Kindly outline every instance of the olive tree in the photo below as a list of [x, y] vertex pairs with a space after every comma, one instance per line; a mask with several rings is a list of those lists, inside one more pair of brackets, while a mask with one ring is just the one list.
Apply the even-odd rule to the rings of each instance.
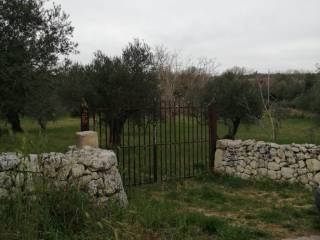
[[106, 117], [110, 127], [110, 144], [117, 145], [121, 142], [121, 135], [125, 122], [129, 118], [139, 118], [140, 114], [155, 104], [159, 98], [159, 88], [154, 68], [153, 55], [149, 46], [145, 43], [136, 39], [123, 50], [121, 57], [109, 58], [100, 52], [96, 54], [95, 58], [92, 65], [92, 77], [94, 86], [96, 90], [96, 106], [105, 107], [110, 109]]
[[[91, 110], [98, 108], [108, 108], [107, 113], [103, 116], [110, 128], [110, 145], [118, 145], [121, 140], [121, 135], [125, 123], [128, 118], [133, 118], [138, 120], [141, 114], [146, 114], [145, 110], [150, 108], [159, 100], [160, 94], [157, 78], [154, 67], [153, 55], [149, 46], [140, 40], [136, 39], [124, 48], [121, 56], [110, 57], [100, 51], [96, 52], [92, 63], [86, 66], [75, 65], [68, 70], [64, 81], [65, 91], [64, 100], [70, 103], [66, 105], [73, 105], [72, 109], [78, 109], [81, 98], [85, 98]], [[67, 86], [78, 85], [74, 89]]]
[[[48, 1], [42, 0], [0, 0], [0, 109], [2, 114], [8, 121], [11, 125], [13, 132], [22, 132], [19, 116], [25, 113], [30, 97], [37, 98], [35, 91], [42, 91], [48, 87], [34, 89], [33, 87], [48, 83], [47, 77], [41, 78], [42, 76], [53, 73], [61, 56], [70, 54], [76, 48], [76, 44], [71, 40], [73, 31], [73, 27], [68, 19], [68, 15], [64, 13], [59, 5], [54, 5], [50, 8], [46, 8]], [[48, 89], [47, 95], [39, 96], [38, 101], [43, 101], [52, 92]], [[37, 80], [38, 84], [32, 84]], [[35, 105], [38, 107], [43, 108], [43, 106]], [[39, 108], [39, 115], [42, 112]]]
[[259, 96], [259, 92], [257, 87], [254, 82], [249, 80], [244, 76], [245, 70], [241, 68], [235, 67], [212, 79], [207, 83], [203, 90], [202, 101], [207, 104], [214, 100], [219, 117], [224, 120], [228, 127], [228, 132], [224, 138], [234, 139], [241, 121], [253, 121], [261, 117], [262, 111], [262, 105]]

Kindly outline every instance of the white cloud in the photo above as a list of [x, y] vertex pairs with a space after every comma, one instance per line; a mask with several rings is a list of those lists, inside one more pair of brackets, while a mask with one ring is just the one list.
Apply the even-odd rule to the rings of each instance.
[[143, 39], [151, 45], [162, 44], [173, 50], [179, 50], [186, 56], [197, 58], [203, 56], [217, 59], [221, 64], [221, 70], [234, 65], [238, 65], [261, 71], [272, 70], [300, 69], [313, 70], [316, 62], [320, 62], [320, 17], [319, 13], [320, 5], [319, 0], [220, 0], [133, 0], [119, 0], [115, 1], [97, 0], [56, 0], [69, 15], [75, 27], [74, 37], [79, 44], [80, 54], [72, 58], [84, 63], [90, 62], [94, 51], [99, 49], [110, 55], [119, 54], [124, 46], [135, 37]]

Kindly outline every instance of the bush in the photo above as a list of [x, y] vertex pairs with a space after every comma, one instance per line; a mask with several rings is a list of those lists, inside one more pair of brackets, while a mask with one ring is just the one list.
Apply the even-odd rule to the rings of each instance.
[[53, 187], [44, 187], [42, 186], [31, 196], [24, 193], [17, 193], [14, 197], [0, 200], [0, 239], [78, 239], [91, 233], [87, 230], [93, 227], [106, 213], [105, 208], [98, 207], [89, 199], [85, 193], [79, 191], [73, 187], [68, 187], [64, 189], [60, 189]]

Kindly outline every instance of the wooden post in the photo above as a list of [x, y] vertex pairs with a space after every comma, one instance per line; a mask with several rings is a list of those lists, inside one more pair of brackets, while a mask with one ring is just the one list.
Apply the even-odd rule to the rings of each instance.
[[80, 131], [89, 131], [89, 110], [88, 105], [84, 98], [82, 98], [82, 102], [80, 106], [81, 123], [80, 129], [82, 130]]
[[209, 166], [211, 171], [215, 170], [214, 169], [215, 154], [216, 150], [217, 134], [217, 124], [218, 116], [216, 110], [215, 100], [214, 99], [209, 103], [208, 108], [208, 114], [209, 134], [209, 145], [210, 143], [209, 150], [209, 155], [210, 161]]

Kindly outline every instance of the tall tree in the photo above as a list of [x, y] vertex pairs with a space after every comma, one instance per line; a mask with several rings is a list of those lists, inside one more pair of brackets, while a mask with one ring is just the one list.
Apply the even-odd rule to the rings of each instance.
[[149, 46], [145, 43], [137, 39], [124, 48], [121, 56], [113, 57], [109, 57], [100, 51], [96, 52], [92, 63], [87, 66], [76, 65], [72, 66], [68, 72], [65, 82], [65, 86], [70, 85], [78, 85], [74, 88], [65, 87], [65, 100], [74, 106], [73, 109], [78, 108], [80, 102], [82, 97], [86, 99], [89, 105], [90, 109], [99, 108], [107, 108], [108, 110], [104, 117], [110, 127], [110, 145], [118, 145], [121, 139], [121, 135], [125, 123], [128, 118], [139, 120], [142, 114], [147, 114], [144, 110], [150, 108], [153, 104], [159, 100], [159, 88], [157, 78], [155, 73], [153, 55]]
[[[48, 74], [52, 74], [60, 57], [71, 53], [76, 48], [76, 44], [71, 40], [73, 29], [67, 15], [62, 11], [60, 6], [55, 4], [50, 8], [45, 8], [45, 0], [0, 0], [0, 108], [1, 112], [7, 119], [11, 125], [14, 132], [22, 132], [19, 116], [26, 110], [27, 100], [32, 94], [33, 81], [39, 80], [39, 76], [43, 76], [43, 73]], [[46, 77], [42, 82], [46, 85]], [[40, 98], [39, 101], [44, 100]]]
[[216, 103], [217, 111], [221, 119], [225, 121], [228, 127], [228, 133], [224, 138], [234, 139], [241, 121], [252, 121], [260, 117], [262, 113], [262, 105], [259, 96], [258, 88], [249, 80], [245, 78], [245, 70], [241, 68], [235, 67], [225, 72], [220, 76], [216, 77], [208, 82], [204, 89], [202, 98], [204, 103], [209, 103], [214, 99]]
[[159, 96], [158, 84], [154, 69], [153, 55], [149, 46], [145, 43], [137, 39], [132, 42], [123, 50], [122, 56], [111, 59], [101, 53], [97, 54], [92, 66], [94, 83], [98, 95], [100, 99], [98, 105], [102, 107], [109, 107], [110, 111], [106, 117], [110, 127], [110, 145], [118, 145], [121, 139], [121, 135], [125, 121], [129, 118], [134, 118], [138, 119], [144, 111], [158, 100]]

